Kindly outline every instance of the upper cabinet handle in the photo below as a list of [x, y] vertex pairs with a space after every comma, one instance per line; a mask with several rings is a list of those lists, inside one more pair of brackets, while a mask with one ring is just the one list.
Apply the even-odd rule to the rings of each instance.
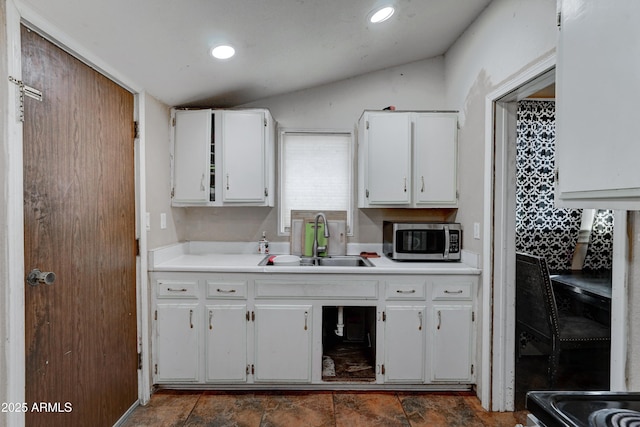
[[229, 185], [229, 174], [226, 174], [226, 190], [229, 190], [230, 186]]
[[404, 192], [407, 192], [407, 179], [408, 178], [404, 177]]
[[201, 191], [205, 191], [205, 187], [204, 183], [205, 179], [205, 175], [203, 172], [201, 179]]
[[421, 192], [424, 192], [425, 190], [425, 185], [424, 176], [421, 176]]

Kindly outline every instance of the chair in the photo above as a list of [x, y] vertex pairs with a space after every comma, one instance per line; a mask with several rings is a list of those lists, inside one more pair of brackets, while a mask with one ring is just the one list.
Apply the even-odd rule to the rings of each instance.
[[[555, 387], [560, 354], [561, 350], [604, 348], [610, 347], [610, 327], [585, 317], [559, 314], [545, 258], [517, 252], [516, 257], [516, 337], [520, 337], [522, 332], [530, 334], [537, 344], [541, 344], [549, 354], [548, 380], [551, 388]], [[518, 358], [522, 347], [518, 344]]]

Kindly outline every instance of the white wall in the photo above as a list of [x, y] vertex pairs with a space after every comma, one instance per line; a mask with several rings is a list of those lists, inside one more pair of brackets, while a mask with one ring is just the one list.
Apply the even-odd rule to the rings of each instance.
[[[170, 153], [169, 149], [170, 131], [170, 108], [149, 95], [145, 95], [144, 127], [145, 133], [146, 154], [145, 158], [146, 168], [146, 210], [150, 216], [150, 229], [148, 233], [147, 247], [151, 249], [177, 242], [176, 218], [174, 218], [174, 212], [170, 206], [171, 201], [170, 194]], [[165, 213], [167, 217], [167, 229], [160, 229], [160, 213]]]
[[[269, 108], [280, 127], [304, 129], [352, 130], [364, 109], [381, 109], [391, 105], [404, 110], [429, 110], [445, 108], [444, 57], [437, 57], [375, 72], [338, 82], [280, 96], [260, 100], [242, 106]], [[178, 239], [185, 240], [255, 241], [260, 238], [262, 231], [266, 231], [268, 238], [273, 241], [286, 241], [288, 237], [277, 237], [277, 208], [173, 208]], [[395, 218], [416, 215], [404, 210], [372, 210], [359, 212], [354, 222], [354, 236], [350, 241], [381, 243], [381, 220], [391, 215]], [[443, 213], [439, 211], [426, 213], [422, 211], [422, 217], [426, 219], [443, 219]], [[150, 243], [149, 248], [155, 247]]]
[[[556, 0], [494, 0], [449, 50], [445, 56], [446, 94], [447, 108], [460, 110], [461, 128], [459, 132], [460, 200], [457, 220], [462, 223], [465, 230], [472, 230], [475, 222], [483, 224], [483, 198], [492, 196], [483, 194], [485, 117], [485, 97], [511, 77], [555, 50], [556, 42]], [[482, 251], [481, 240], [473, 239], [471, 233], [465, 233], [463, 247], [477, 253]]]

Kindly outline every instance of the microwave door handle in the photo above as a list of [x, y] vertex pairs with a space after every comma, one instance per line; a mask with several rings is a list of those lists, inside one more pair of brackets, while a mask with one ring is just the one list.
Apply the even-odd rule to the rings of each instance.
[[450, 236], [449, 227], [446, 225], [444, 226], [445, 238], [444, 256], [445, 260], [449, 258], [450, 240]]

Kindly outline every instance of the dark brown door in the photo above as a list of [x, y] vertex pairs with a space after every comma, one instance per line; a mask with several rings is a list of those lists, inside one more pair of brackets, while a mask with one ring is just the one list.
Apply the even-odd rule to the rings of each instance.
[[25, 285], [26, 371], [26, 399], [29, 407], [27, 426], [111, 426], [137, 400], [135, 189], [134, 167], [133, 100], [132, 94], [23, 26], [21, 31], [23, 82], [43, 92], [42, 102], [25, 96], [24, 149], [24, 174], [25, 268], [27, 273], [34, 269], [56, 273], [54, 284]]

